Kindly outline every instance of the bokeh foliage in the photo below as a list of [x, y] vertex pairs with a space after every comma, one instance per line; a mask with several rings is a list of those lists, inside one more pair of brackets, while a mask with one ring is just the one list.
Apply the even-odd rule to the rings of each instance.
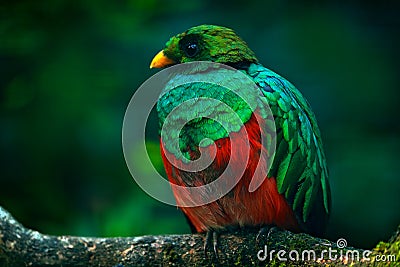
[[[155, 72], [148, 69], [150, 60], [163, 46], [170, 36], [195, 25], [209, 23], [227, 26], [236, 30], [254, 50], [263, 64], [286, 77], [304, 93], [313, 107], [320, 125], [328, 159], [333, 196], [333, 211], [329, 234], [330, 239], [345, 237], [351, 246], [370, 247], [379, 240], [388, 238], [400, 221], [400, 175], [399, 154], [400, 146], [399, 107], [399, 9], [395, 2], [355, 1], [344, 3], [321, 1], [167, 1], [155, 0], [123, 1], [54, 1], [18, 1], [0, 4], [0, 204], [9, 210], [26, 225], [46, 233], [103, 236], [133, 235], [190, 232], [184, 218], [176, 208], [164, 205], [146, 195], [133, 181], [124, 162], [121, 144], [122, 121], [126, 107], [135, 89]], [[152, 115], [147, 142], [158, 169], [162, 171], [157, 147], [156, 118]]]

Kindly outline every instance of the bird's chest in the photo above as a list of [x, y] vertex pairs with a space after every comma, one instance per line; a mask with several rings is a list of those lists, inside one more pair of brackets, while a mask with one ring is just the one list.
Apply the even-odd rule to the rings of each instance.
[[[267, 154], [261, 140], [263, 125], [260, 126], [255, 114], [253, 114], [248, 122], [238, 132], [232, 133], [226, 138], [216, 140], [212, 145], [190, 152], [191, 160], [195, 161], [202, 157], [212, 158], [212, 162], [207, 168], [193, 172], [187, 171], [185, 163], [175, 157], [162, 147], [164, 162], [169, 180], [175, 184], [186, 187], [198, 187], [207, 186], [216, 182], [218, 184], [209, 190], [203, 190], [195, 194], [188, 194], [183, 191], [174, 191], [177, 203], [188, 217], [198, 231], [205, 231], [210, 228], [223, 228], [228, 225], [235, 225], [239, 226], [268, 224], [273, 223], [283, 224], [287, 220], [291, 225], [295, 225], [291, 211], [283, 196], [278, 193], [275, 178], [267, 176], [267, 160], [262, 156]], [[191, 207], [183, 207], [182, 203], [200, 203], [204, 199], [209, 199], [212, 194], [218, 196], [216, 200], [205, 204]], [[256, 191], [249, 190], [250, 182], [261, 181], [260, 187]], [[172, 158], [171, 162], [167, 157]], [[288, 213], [290, 218], [286, 218]]]
[[[177, 86], [165, 91], [158, 100], [157, 104], [157, 108], [159, 120], [159, 132], [163, 141], [165, 149], [179, 159], [186, 162], [198, 158], [202, 148], [210, 150], [209, 146], [219, 140], [229, 137], [231, 133], [236, 133], [240, 131], [249, 120], [253, 112], [257, 107], [257, 92], [252, 88], [244, 88], [243, 92], [239, 93], [232, 89], [215, 83], [197, 82], [192, 82]], [[253, 90], [253, 95], [246, 92]], [[225, 153], [227, 150], [219, 148]], [[248, 96], [243, 99], [243, 95]]]

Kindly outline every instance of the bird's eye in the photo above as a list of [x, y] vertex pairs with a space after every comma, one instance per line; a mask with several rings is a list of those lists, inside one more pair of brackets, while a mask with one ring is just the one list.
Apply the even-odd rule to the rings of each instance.
[[199, 51], [199, 49], [198, 44], [193, 42], [189, 42], [184, 48], [184, 50], [185, 54], [189, 57], [193, 57], [197, 55]]

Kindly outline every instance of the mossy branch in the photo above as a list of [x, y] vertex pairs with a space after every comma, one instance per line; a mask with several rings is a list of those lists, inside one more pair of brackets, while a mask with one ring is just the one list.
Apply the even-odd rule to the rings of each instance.
[[[220, 236], [219, 256], [218, 260], [210, 252], [206, 257], [203, 249], [204, 235], [197, 234], [130, 237], [118, 238], [102, 238], [47, 235], [25, 228], [18, 222], [4, 209], [0, 207], [0, 266], [118, 266], [208, 266], [278, 266], [282, 265], [313, 266], [327, 265], [332, 266], [343, 266], [349, 263], [349, 257], [345, 256], [335, 261], [328, 260], [328, 254], [322, 259], [301, 260], [301, 253], [305, 250], [315, 250], [317, 259], [321, 254], [323, 250], [338, 249], [336, 242], [326, 240], [313, 237], [306, 234], [294, 234], [290, 232], [281, 230], [272, 231], [267, 239], [266, 235], [256, 242], [256, 232], [250, 231], [240, 231]], [[399, 230], [389, 244], [381, 243], [370, 256], [371, 261], [355, 261], [356, 265], [364, 266], [368, 263], [376, 266], [374, 255], [387, 252], [397, 253], [397, 260], [400, 256], [398, 250], [400, 241]], [[291, 261], [288, 252], [295, 249], [300, 252], [300, 260]], [[343, 251], [343, 256], [348, 251], [358, 252], [361, 258], [366, 251], [347, 247]], [[278, 250], [285, 250], [286, 254], [280, 256], [289, 260], [284, 262], [278, 258]], [[265, 249], [266, 244], [268, 256], [262, 262], [257, 256], [265, 256], [264, 250], [259, 253], [260, 249]], [[269, 257], [272, 250], [276, 251], [270, 259]], [[296, 257], [296, 253], [290, 256]]]

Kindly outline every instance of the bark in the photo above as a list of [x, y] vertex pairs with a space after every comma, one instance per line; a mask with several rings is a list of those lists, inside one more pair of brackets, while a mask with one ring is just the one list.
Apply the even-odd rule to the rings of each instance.
[[[350, 257], [346, 257], [346, 252], [358, 253], [362, 259], [362, 254], [369, 251], [347, 247], [339, 250], [337, 243], [303, 234], [294, 234], [288, 231], [280, 230], [271, 231], [268, 237], [264, 235], [256, 241], [257, 232], [250, 229], [223, 234], [219, 237], [219, 245], [218, 258], [211, 252], [205, 254], [203, 248], [205, 236], [200, 234], [148, 236], [116, 238], [102, 238], [46, 235], [26, 228], [19, 223], [4, 209], [0, 207], [0, 266], [111, 266], [119, 267], [136, 266], [306, 266], [318, 266], [322, 265], [337, 266], [348, 266], [351, 261]], [[400, 257], [399, 252], [400, 237], [399, 230], [389, 243], [379, 243], [370, 256], [370, 261], [356, 260], [351, 263], [362, 266], [369, 265], [378, 266], [373, 257], [378, 254], [393, 253]], [[323, 250], [338, 249], [337, 257], [342, 250], [343, 257], [333, 261], [328, 259], [328, 254], [322, 259], [301, 260], [301, 251], [313, 249], [318, 259]], [[268, 257], [264, 260], [260, 260], [256, 254], [266, 246]], [[289, 251], [294, 250], [299, 251], [299, 260], [290, 260]], [[287, 262], [279, 258], [277, 250], [287, 251], [280, 258], [287, 258]], [[269, 257], [272, 250], [276, 250], [271, 258]], [[259, 256], [265, 256], [264, 250]], [[292, 258], [296, 257], [296, 253], [292, 253]]]

